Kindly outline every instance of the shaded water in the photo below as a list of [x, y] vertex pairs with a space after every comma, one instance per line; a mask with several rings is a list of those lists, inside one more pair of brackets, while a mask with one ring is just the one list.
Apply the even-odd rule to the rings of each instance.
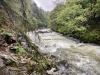
[[[55, 32], [49, 32], [50, 30], [48, 29], [43, 29], [40, 31], [49, 31], [47, 32], [49, 33], [39, 33], [40, 38], [40, 42], [38, 38], [37, 38], [38, 36], [33, 33], [35, 32], [31, 33], [31, 31], [28, 35], [34, 44], [35, 43], [40, 49], [40, 51], [44, 52], [42, 53], [47, 53], [47, 54], [56, 56], [58, 58], [54, 61], [59, 61], [60, 63], [59, 62], [58, 66], [62, 74], [60, 75], [100, 75], [100, 46], [98, 46], [90, 44], [79, 43], [78, 40], [77, 40], [67, 37], [62, 36], [62, 35]], [[67, 67], [66, 65], [67, 63]], [[55, 73], [54, 75], [56, 75]], [[61, 62], [62, 61], [64, 62]]]

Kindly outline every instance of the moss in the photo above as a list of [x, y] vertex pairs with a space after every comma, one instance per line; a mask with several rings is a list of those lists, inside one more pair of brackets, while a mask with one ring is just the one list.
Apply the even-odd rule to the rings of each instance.
[[19, 54], [27, 53], [25, 49], [18, 43], [18, 51], [17, 49], [16, 53]]
[[11, 31], [3, 29], [1, 29], [2, 36], [5, 38], [8, 36], [12, 36], [13, 34]]
[[34, 67], [32, 66], [28, 66], [30, 65], [26, 66], [27, 70], [27, 71], [30, 75], [33, 71], [34, 73]]

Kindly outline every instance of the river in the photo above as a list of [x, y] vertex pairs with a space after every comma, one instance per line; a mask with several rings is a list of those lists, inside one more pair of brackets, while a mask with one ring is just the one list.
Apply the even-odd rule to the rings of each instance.
[[[62, 73], [59, 75], [100, 75], [100, 46], [95, 45], [87, 43], [81, 43], [77, 40], [70, 37], [64, 36], [63, 36], [60, 34], [55, 32], [51, 32], [51, 30], [49, 29], [42, 29], [38, 31], [46, 31], [48, 32], [40, 33], [39, 34], [40, 40], [38, 39], [38, 35], [37, 35], [33, 32], [29, 32], [28, 35], [32, 41], [34, 43], [39, 47], [40, 51], [51, 56], [52, 55], [56, 57], [55, 61], [61, 62], [58, 65], [58, 66], [60, 70], [59, 72]], [[52, 75], [56, 75], [58, 74], [54, 74]], [[67, 67], [66, 65], [67, 62]]]

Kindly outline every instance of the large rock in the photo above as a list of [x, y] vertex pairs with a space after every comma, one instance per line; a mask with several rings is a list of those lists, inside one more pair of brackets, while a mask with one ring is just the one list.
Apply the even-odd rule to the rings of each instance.
[[52, 33], [52, 30], [40, 30], [36, 31], [39, 33]]

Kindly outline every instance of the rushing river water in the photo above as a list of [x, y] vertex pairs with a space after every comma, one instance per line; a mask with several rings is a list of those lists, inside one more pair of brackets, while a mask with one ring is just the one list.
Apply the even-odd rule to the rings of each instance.
[[[40, 52], [41, 51], [44, 53], [55, 56], [56, 57], [58, 58], [54, 61], [60, 61], [59, 65], [58, 63], [59, 70], [60, 68], [59, 74], [61, 71], [61, 75], [100, 75], [100, 46], [93, 45], [91, 44], [79, 43], [78, 40], [73, 39], [73, 38], [62, 36], [61, 34], [54, 32], [52, 32], [48, 29], [43, 29], [39, 31], [49, 31], [45, 33], [39, 33], [40, 39], [41, 40], [39, 40], [37, 35], [31, 32], [28, 33], [28, 35], [32, 41], [34, 43], [40, 48]], [[56, 75], [60, 75], [58, 74], [53, 74]], [[67, 67], [66, 65], [67, 62]]]

